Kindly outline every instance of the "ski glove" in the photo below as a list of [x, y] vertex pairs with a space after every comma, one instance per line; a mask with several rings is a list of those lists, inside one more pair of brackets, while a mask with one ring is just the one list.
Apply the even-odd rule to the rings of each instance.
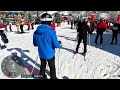
[[61, 47], [62, 47], [62, 43], [63, 42], [59, 41]]
[[59, 41], [60, 44], [63, 42]]

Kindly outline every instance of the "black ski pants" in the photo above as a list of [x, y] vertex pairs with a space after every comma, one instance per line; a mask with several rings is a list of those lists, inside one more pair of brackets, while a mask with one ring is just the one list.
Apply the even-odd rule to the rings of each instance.
[[56, 75], [55, 62], [55, 56], [49, 60], [41, 59], [41, 64], [40, 71], [40, 75], [46, 76], [45, 75], [46, 65], [47, 63], [47, 61], [50, 69], [50, 75], [51, 79], [56, 79], [57, 78]]
[[21, 32], [25, 32], [23, 30], [23, 25], [20, 25]]
[[97, 29], [97, 33], [96, 37], [95, 42], [97, 45], [97, 41], [100, 35], [100, 44], [104, 43], [103, 42], [103, 34], [104, 30], [102, 29]]
[[78, 37], [79, 35], [78, 41], [77, 48], [76, 46], [76, 50], [78, 53], [79, 46], [82, 40], [83, 40], [84, 48], [84, 53], [87, 52], [87, 35], [85, 35], [79, 34]]
[[113, 43], [115, 38], [115, 43], [117, 44], [117, 40], [118, 30], [112, 30], [113, 34], [112, 35], [112, 39], [111, 43]]

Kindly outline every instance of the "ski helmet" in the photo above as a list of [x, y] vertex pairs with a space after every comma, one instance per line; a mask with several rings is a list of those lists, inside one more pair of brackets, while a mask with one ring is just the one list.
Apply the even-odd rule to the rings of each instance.
[[40, 20], [43, 21], [51, 21], [52, 23], [52, 19], [53, 20], [51, 15], [46, 12], [47, 13], [43, 13], [41, 16]]

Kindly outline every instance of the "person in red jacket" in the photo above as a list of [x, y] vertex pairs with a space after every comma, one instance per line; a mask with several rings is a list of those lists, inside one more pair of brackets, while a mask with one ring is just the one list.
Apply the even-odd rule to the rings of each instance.
[[97, 35], [96, 36], [95, 43], [97, 46], [97, 41], [100, 34], [100, 44], [102, 48], [103, 38], [103, 33], [107, 28], [107, 24], [105, 23], [103, 18], [101, 18], [100, 21], [96, 26], [97, 32], [96, 30]]
[[5, 28], [6, 32], [7, 30], [7, 26], [5, 25], [0, 21], [0, 26], [1, 28]]
[[28, 30], [30, 30], [30, 25], [31, 25], [29, 21], [28, 23]]
[[51, 22], [51, 27], [54, 31], [55, 29], [55, 23], [53, 22]]

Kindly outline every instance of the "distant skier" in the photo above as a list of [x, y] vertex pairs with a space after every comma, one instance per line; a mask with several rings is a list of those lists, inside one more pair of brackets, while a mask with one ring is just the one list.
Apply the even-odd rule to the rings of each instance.
[[31, 25], [29, 21], [27, 25], [28, 25], [28, 30], [29, 32], [30, 28]]
[[16, 23], [17, 32], [19, 33], [20, 31], [19, 32], [20, 25], [18, 21]]
[[12, 32], [12, 23], [10, 21], [9, 26], [10, 32]]
[[5, 44], [2, 39], [1, 34], [0, 37], [0, 48], [2, 49], [6, 48]]
[[73, 17], [72, 15], [70, 18], [71, 25], [71, 29], [73, 29], [74, 22]]
[[78, 34], [78, 43], [76, 48], [76, 52], [74, 53], [78, 53], [79, 46], [82, 40], [83, 40], [84, 47], [84, 51], [83, 54], [85, 55], [87, 51], [87, 32], [90, 33], [90, 28], [87, 24], [87, 19], [83, 19], [81, 23], [81, 21], [78, 22], [78, 26], [77, 30]]
[[20, 24], [21, 33], [24, 33], [23, 29], [24, 23], [22, 20]]
[[82, 21], [78, 18], [77, 18], [75, 26], [77, 30], [78, 27], [78, 23], [80, 23]]
[[46, 67], [47, 61], [50, 68], [50, 75], [51, 79], [57, 79], [56, 75], [55, 62], [55, 48], [60, 48], [61, 41], [58, 41], [56, 34], [56, 32], [52, 29], [50, 25], [51, 25], [52, 19], [51, 15], [47, 13], [45, 13], [41, 15], [41, 25], [39, 25], [33, 35], [33, 42], [34, 46], [37, 46], [38, 48], [38, 50], [41, 62], [40, 73], [40, 78], [43, 79], [47, 79], [46, 75], [45, 74]]
[[103, 39], [103, 33], [107, 28], [107, 24], [105, 23], [103, 18], [101, 18], [100, 21], [96, 26], [97, 32], [96, 30], [97, 34], [95, 40], [95, 44], [97, 45], [98, 44], [97, 41], [99, 37], [100, 34], [100, 44], [102, 49]]
[[0, 20], [0, 26], [1, 28], [5, 28], [6, 31], [9, 31], [7, 29], [7, 25], [3, 24]]
[[34, 30], [34, 22], [31, 23], [32, 30]]
[[117, 40], [118, 30], [119, 25], [118, 27], [119, 24], [116, 22], [112, 25], [112, 34], [113, 32], [112, 36], [112, 40], [110, 44], [113, 44], [115, 38], [115, 44], [117, 44]]
[[5, 30], [0, 30], [0, 48], [2, 49], [6, 48], [6, 45], [4, 44], [8, 43], [8, 39], [4, 31]]

